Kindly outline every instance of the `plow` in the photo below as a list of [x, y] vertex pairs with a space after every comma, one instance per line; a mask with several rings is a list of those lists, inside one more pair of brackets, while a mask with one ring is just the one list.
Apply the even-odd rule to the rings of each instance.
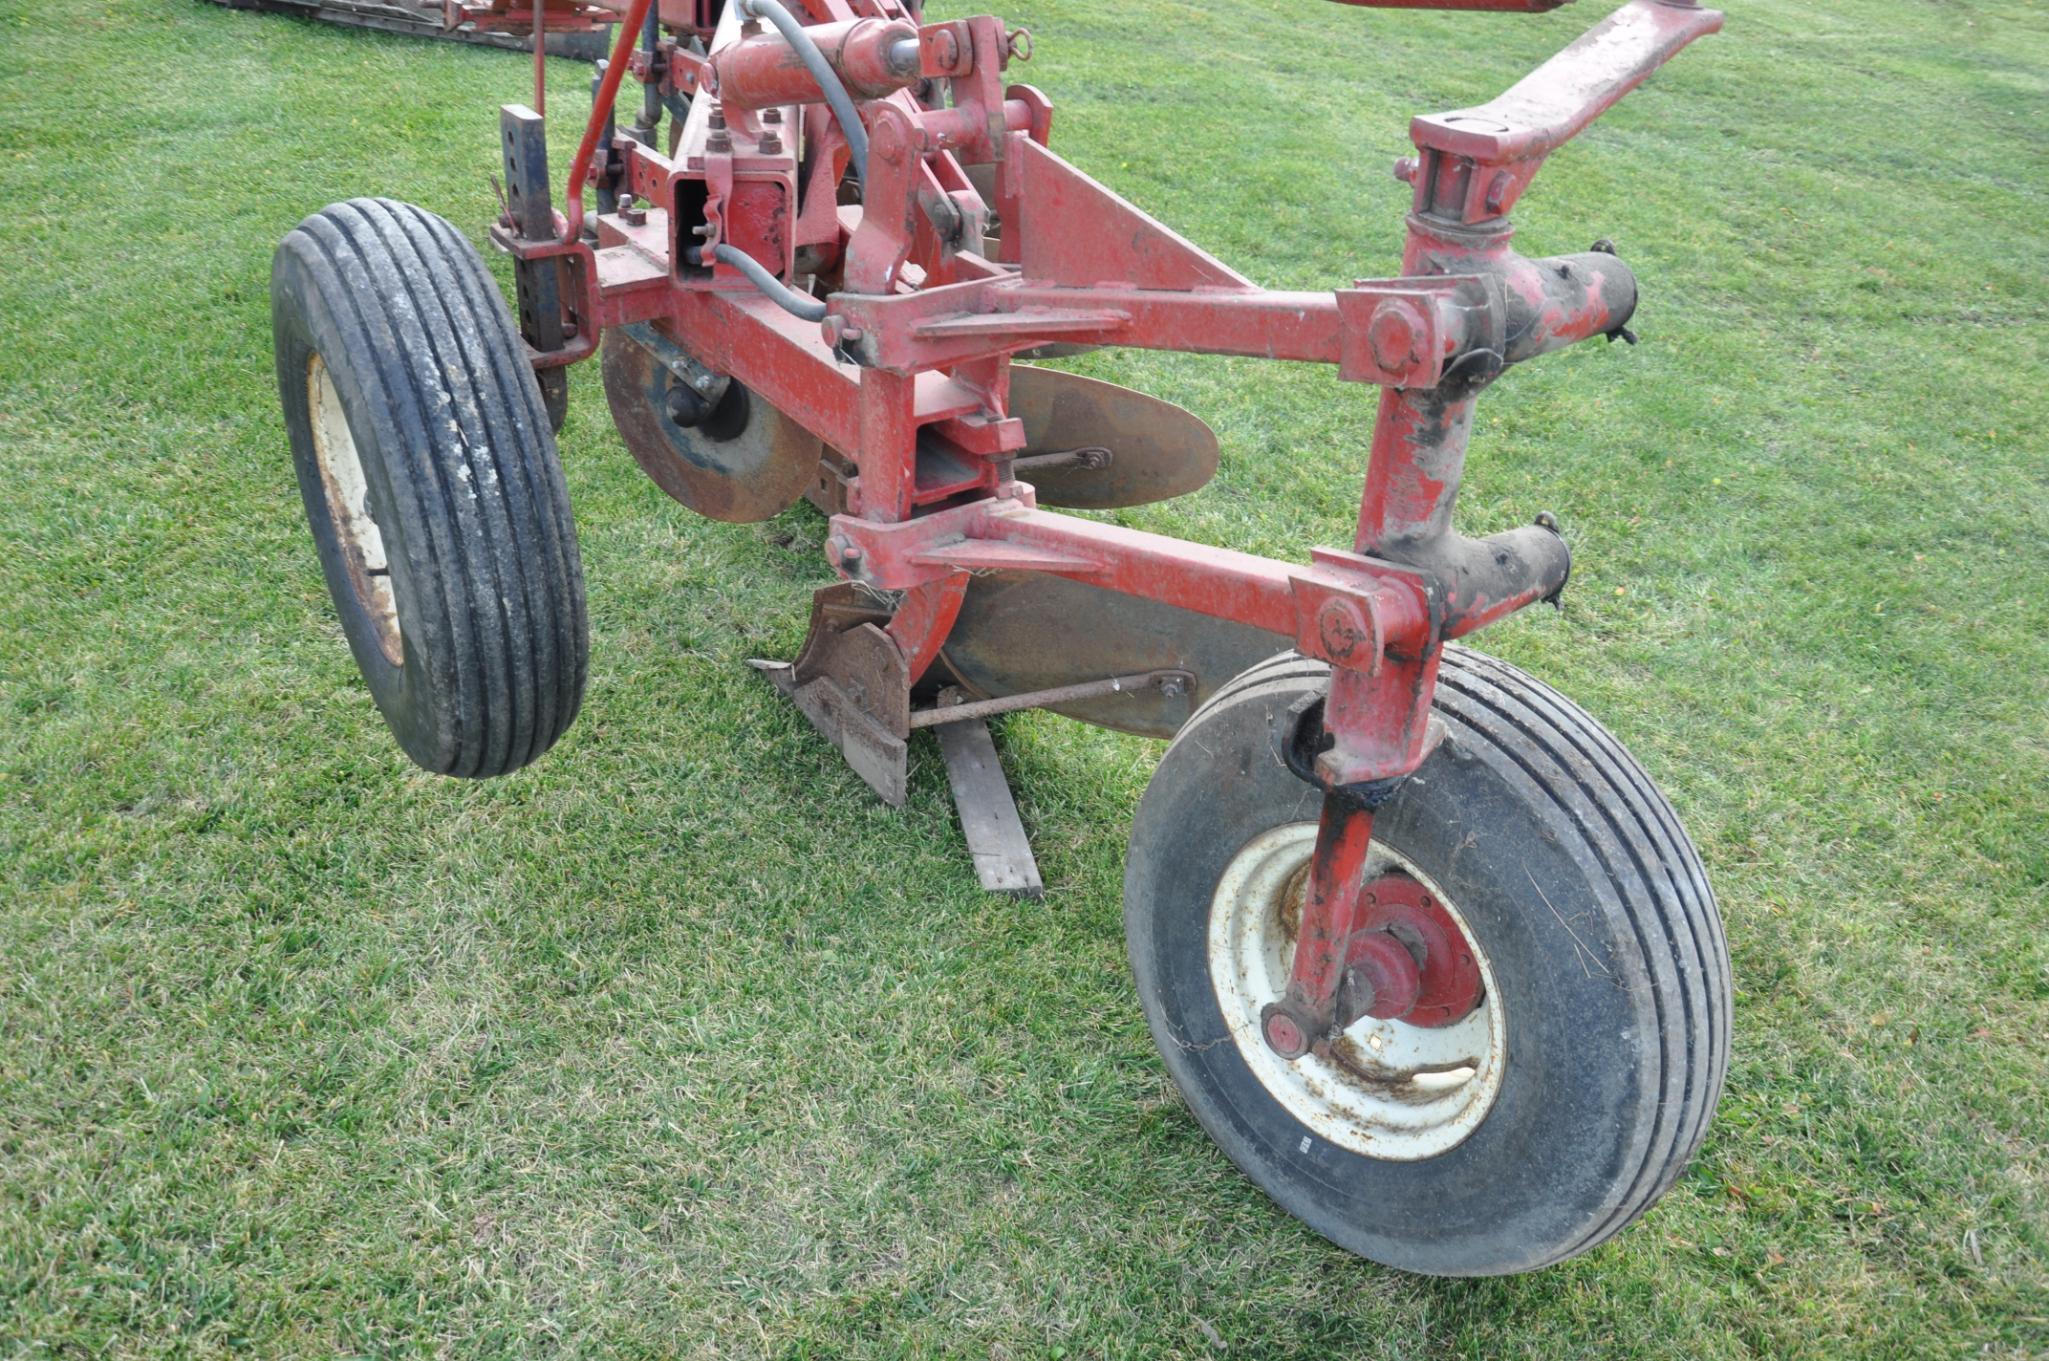
[[[1468, 1276], [1532, 1270], [1592, 1249], [1637, 1219], [1675, 1182], [1706, 1136], [1730, 1052], [1728, 949], [1702, 862], [1669, 802], [1613, 736], [1562, 694], [1460, 640], [1567, 590], [1572, 558], [1556, 515], [1479, 538], [1453, 521], [1477, 402], [1511, 368], [1583, 341], [1633, 341], [1639, 282], [1610, 242], [1543, 258], [1517, 252], [1511, 213], [1546, 161], [1723, 16], [1688, 0], [1627, 0], [1494, 101], [1414, 119], [1395, 174], [1411, 192], [1399, 271], [1311, 292], [1265, 289], [1056, 154], [1053, 100], [1015, 78], [1035, 40], [994, 15], [932, 21], [905, 0], [449, 0], [448, 22], [537, 36], [618, 26], [566, 175], [551, 174], [539, 59], [533, 103], [499, 110], [502, 210], [489, 239], [511, 257], [517, 296], [509, 309], [471, 243], [435, 214], [386, 198], [340, 202], [302, 221], [277, 250], [272, 289], [279, 387], [306, 513], [341, 623], [373, 697], [408, 756], [427, 769], [464, 778], [509, 774], [549, 749], [583, 702], [588, 635], [581, 564], [557, 447], [573, 366], [592, 358], [626, 449], [664, 493], [715, 521], [762, 522], [808, 501], [824, 518], [824, 582], [796, 657], [752, 663], [884, 801], [903, 804], [910, 742], [936, 732], [982, 885], [1029, 894], [1041, 880], [988, 732], [992, 716], [1032, 708], [1168, 742], [1134, 817], [1123, 894], [1131, 976], [1165, 1065], [1203, 1129], [1278, 1205], [1349, 1251], [1412, 1272]], [[1046, 364], [1106, 346], [1320, 364], [1379, 392], [1352, 540], [1291, 563], [1146, 532], [1089, 514], [1200, 492], [1226, 456], [1202, 419], [1156, 398]], [[1562, 0], [1374, 0], [1380, 7], [1540, 12]]]

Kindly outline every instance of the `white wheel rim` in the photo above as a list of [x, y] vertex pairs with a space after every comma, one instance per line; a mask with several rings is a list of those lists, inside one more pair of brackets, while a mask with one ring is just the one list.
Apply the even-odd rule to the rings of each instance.
[[1367, 878], [1398, 870], [1414, 877], [1449, 915], [1469, 946], [1482, 976], [1483, 998], [1474, 1011], [1450, 1027], [1426, 1028], [1364, 1016], [1330, 1045], [1331, 1058], [1314, 1053], [1289, 1062], [1272, 1051], [1260, 1033], [1260, 1009], [1283, 995], [1290, 974], [1303, 880], [1317, 835], [1317, 823], [1304, 821], [1273, 828], [1251, 841], [1233, 858], [1219, 882], [1210, 910], [1208, 956], [1212, 985], [1233, 1042], [1263, 1088], [1317, 1137], [1361, 1155], [1392, 1161], [1415, 1161], [1443, 1154], [1477, 1129], [1499, 1094], [1506, 1060], [1505, 1018], [1488, 957], [1451, 898], [1413, 864], [1378, 843], [1371, 845]]
[[314, 449], [324, 488], [327, 507], [352, 591], [374, 625], [380, 650], [394, 666], [403, 664], [402, 635], [382, 535], [369, 510], [367, 479], [333, 379], [322, 357], [316, 352], [308, 357], [306, 381]]

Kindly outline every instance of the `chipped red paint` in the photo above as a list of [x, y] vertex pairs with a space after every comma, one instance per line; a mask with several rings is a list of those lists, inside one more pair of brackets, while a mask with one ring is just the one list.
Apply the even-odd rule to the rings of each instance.
[[[1050, 149], [1051, 103], [1006, 75], [1030, 40], [990, 15], [923, 25], [897, 0], [787, 0], [852, 87], [869, 140], [860, 204], [839, 204], [848, 143], [781, 35], [695, 0], [692, 20], [711, 35], [705, 59], [628, 62], [648, 0], [602, 0], [626, 22], [569, 177], [569, 208], [556, 240], [527, 239], [502, 223], [493, 237], [523, 259], [563, 259], [564, 345], [533, 357], [541, 367], [587, 357], [603, 327], [644, 320], [818, 437], [852, 470], [827, 553], [841, 577], [904, 595], [888, 630], [914, 678], [944, 643], [970, 572], [1039, 571], [1277, 633], [1334, 668], [1304, 773], [1327, 790], [1289, 995], [1268, 1018], [1277, 1049], [1327, 1033], [1358, 931], [1379, 933], [1358, 958], [1409, 1014], [1453, 1017], [1470, 1004], [1462, 979], [1403, 969], [1385, 934], [1430, 935], [1430, 909], [1403, 897], [1401, 930], [1361, 904], [1361, 881], [1376, 800], [1427, 756], [1431, 699], [1442, 645], [1563, 588], [1570, 558], [1549, 520], [1475, 540], [1452, 526], [1477, 397], [1505, 367], [1598, 335], [1621, 335], [1636, 305], [1635, 277], [1607, 250], [1533, 260], [1515, 253], [1507, 214], [1547, 156], [1722, 16], [1687, 0], [1630, 0], [1495, 102], [1411, 123], [1417, 156], [1397, 170], [1416, 185], [1400, 276], [1310, 292], [1267, 291], [1061, 159]], [[1046, 343], [1126, 346], [1333, 364], [1342, 379], [1383, 387], [1351, 551], [1318, 550], [1306, 568], [1040, 510], [1011, 467], [1023, 438], [1008, 408], [1011, 358]], [[626, 72], [697, 93], [673, 156], [629, 139], [617, 144], [625, 186], [653, 204], [635, 224], [600, 216], [594, 245], [581, 239], [582, 195], [601, 128]], [[724, 261], [697, 265], [730, 243], [783, 279], [816, 278], [825, 320], [799, 321]], [[1410, 7], [1539, 10], [1556, 0], [1362, 0]]]

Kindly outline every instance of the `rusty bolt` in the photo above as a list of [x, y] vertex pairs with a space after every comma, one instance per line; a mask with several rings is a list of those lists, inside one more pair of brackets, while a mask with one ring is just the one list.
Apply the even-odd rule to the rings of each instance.
[[706, 140], [706, 151], [713, 153], [727, 153], [731, 151], [732, 145], [730, 134], [721, 127], [711, 131]]
[[1358, 608], [1338, 596], [1330, 596], [1320, 611], [1315, 611], [1315, 635], [1332, 662], [1348, 662], [1367, 640], [1367, 621], [1358, 616]]
[[1181, 698], [1186, 692], [1186, 684], [1182, 677], [1176, 675], [1164, 677], [1160, 682], [1159, 688], [1163, 696], [1169, 698]]
[[721, 109], [714, 107], [708, 114], [708, 128], [713, 131], [725, 130], [728, 125]]
[[1398, 181], [1406, 183], [1414, 183], [1420, 169], [1418, 157], [1403, 156], [1393, 162], [1393, 177]]
[[780, 109], [771, 107], [761, 111], [759, 116], [762, 123], [766, 125], [776, 125], [782, 123], [782, 113]]
[[959, 59], [959, 51], [957, 39], [951, 29], [941, 29], [933, 37], [933, 54], [937, 63], [942, 69], [949, 70], [955, 67]]
[[779, 135], [774, 130], [765, 130], [759, 140], [758, 145], [759, 152], [764, 155], [779, 155], [784, 149]]
[[1318, 641], [1330, 661], [1342, 665], [1364, 663], [1369, 672], [1377, 668], [1374, 655], [1374, 629], [1355, 601], [1333, 594], [1319, 608], [1316, 619]]
[[635, 202], [631, 200], [621, 206], [621, 213], [628, 225], [637, 226], [644, 225], [646, 221], [647, 211], [645, 207], [640, 206]]

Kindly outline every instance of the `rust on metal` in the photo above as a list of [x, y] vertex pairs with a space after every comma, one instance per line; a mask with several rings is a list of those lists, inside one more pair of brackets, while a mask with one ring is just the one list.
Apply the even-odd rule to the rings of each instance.
[[1197, 491], [1211, 480], [1219, 464], [1219, 445], [1213, 430], [1199, 418], [1172, 403], [1107, 382], [1063, 371], [1014, 364], [1010, 370], [1009, 413], [1024, 424], [1025, 446], [1018, 454], [1014, 475], [1033, 486], [1041, 505], [1085, 509], [1109, 509], [1158, 502]]
[[[1001, 700], [1150, 671], [1187, 672], [1188, 684], [1062, 699], [1056, 711], [1124, 730], [1168, 736], [1230, 676], [1287, 644], [1333, 668], [1294, 769], [1326, 796], [1287, 998], [1267, 1016], [1276, 1050], [1323, 1043], [1350, 987], [1420, 1016], [1468, 1005], [1458, 988], [1408, 976], [1389, 940], [1428, 935], [1428, 910], [1378, 932], [1351, 963], [1374, 808], [1427, 756], [1438, 662], [1445, 644], [1563, 590], [1572, 562], [1553, 519], [1475, 538], [1453, 524], [1478, 399], [1507, 368], [1597, 336], [1628, 338], [1637, 280], [1609, 248], [1539, 259], [1516, 252], [1509, 214], [1547, 158], [1689, 43], [1720, 28], [1721, 15], [1688, 0], [1628, 0], [1495, 101], [1411, 121], [1415, 156], [1397, 171], [1413, 188], [1400, 274], [1305, 290], [1265, 289], [1055, 153], [1051, 100], [1009, 74], [1030, 43], [992, 14], [922, 24], [914, 11], [822, 0], [784, 6], [826, 56], [710, 0], [656, 11], [676, 36], [630, 60], [650, 0], [604, 0], [626, 21], [568, 175], [564, 215], [531, 211], [492, 230], [529, 278], [554, 270], [560, 327], [529, 329], [538, 369], [588, 358], [599, 334], [633, 326], [662, 343], [606, 340], [606, 389], [629, 448], [672, 495], [720, 519], [759, 519], [808, 494], [832, 516], [826, 559], [848, 589], [885, 615], [842, 626], [822, 591], [803, 655], [771, 674], [886, 799], [901, 802], [910, 685], [934, 655], [980, 700]], [[1351, 544], [1290, 564], [1041, 508], [1127, 506], [1200, 488], [1217, 466], [1215, 438], [1193, 416], [1087, 380], [1017, 367], [1016, 357], [1052, 346], [1121, 346], [1329, 365], [1341, 380], [1382, 388]], [[623, 138], [603, 165], [593, 159], [627, 73], [653, 93], [693, 95], [665, 155], [649, 139]], [[727, 386], [703, 412], [658, 350], [668, 343]], [[1363, 0], [1409, 8], [1542, 10], [1553, 0]], [[592, 178], [630, 213], [600, 213], [586, 241], [584, 192]], [[482, 7], [512, 25], [524, 9], [512, 0]]]
[[986, 699], [1085, 685], [1110, 675], [1172, 672], [1190, 677], [1180, 694], [1157, 687], [1078, 696], [1044, 704], [1054, 712], [1102, 726], [1153, 737], [1171, 737], [1199, 704], [1234, 675], [1286, 646], [1284, 638], [1153, 601], [1036, 572], [993, 572], [973, 577], [941, 656], [946, 667], [971, 694]]
[[670, 496], [708, 518], [731, 522], [755, 522], [770, 519], [798, 501], [812, 484], [822, 447], [815, 437], [738, 383], [721, 382], [714, 400], [694, 388], [680, 347], [662, 343], [651, 328], [627, 327], [608, 332], [603, 347], [602, 376], [613, 420], [634, 461]]

